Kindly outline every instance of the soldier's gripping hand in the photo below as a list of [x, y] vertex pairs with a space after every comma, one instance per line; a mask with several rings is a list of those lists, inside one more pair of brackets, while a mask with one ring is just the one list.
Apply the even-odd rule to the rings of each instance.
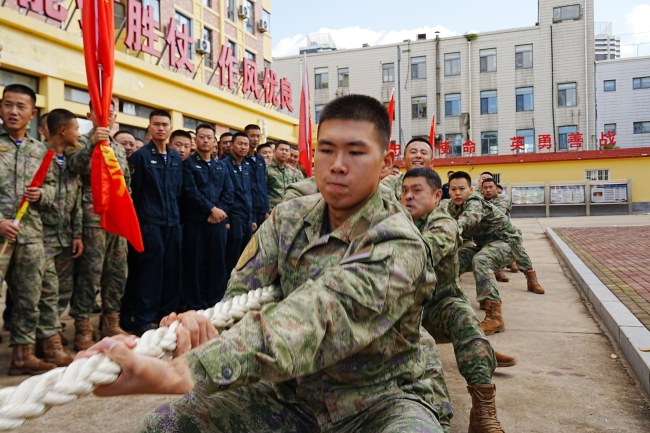
[[180, 314], [172, 313], [161, 320], [160, 326], [168, 326], [177, 320], [181, 322], [182, 326], [177, 328], [177, 347], [173, 356], [176, 357], [180, 356], [192, 349], [201, 345], [217, 337], [219, 333], [205, 316], [200, 315], [195, 311], [191, 310]]
[[108, 128], [102, 127], [97, 127], [94, 132], [91, 138], [91, 139], [94, 144], [98, 144], [100, 142], [105, 141], [109, 141], [110, 139], [110, 131]]
[[40, 200], [42, 193], [41, 188], [37, 187], [26, 187], [24, 195], [28, 202], [33, 203], [37, 202]]
[[15, 241], [17, 236], [19, 232], [23, 226], [22, 224], [14, 225], [12, 220], [4, 220], [0, 222], [0, 236], [10, 241]]

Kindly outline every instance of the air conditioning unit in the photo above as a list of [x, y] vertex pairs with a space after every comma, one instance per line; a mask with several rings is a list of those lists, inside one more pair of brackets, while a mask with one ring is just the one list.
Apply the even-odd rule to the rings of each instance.
[[240, 5], [238, 10], [238, 14], [239, 18], [243, 19], [248, 18], [250, 14], [250, 10], [248, 6], [246, 5]]
[[207, 54], [211, 52], [211, 44], [209, 40], [205, 39], [197, 39], [196, 44], [196, 52], [200, 54]]
[[269, 24], [268, 20], [264, 19], [261, 19], [258, 24], [258, 30], [263, 33], [269, 31]]

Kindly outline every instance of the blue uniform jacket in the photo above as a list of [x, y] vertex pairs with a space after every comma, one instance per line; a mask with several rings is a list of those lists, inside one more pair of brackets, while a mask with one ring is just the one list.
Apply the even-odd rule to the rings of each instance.
[[140, 223], [165, 226], [174, 226], [180, 224], [179, 203], [182, 191], [182, 161], [179, 153], [172, 149], [167, 148], [167, 162], [151, 141], [130, 156], [129, 163], [131, 174], [131, 184], [132, 196], [136, 212]]
[[206, 222], [214, 206], [229, 214], [233, 203], [234, 189], [228, 166], [223, 162], [212, 158], [209, 164], [197, 151], [183, 162], [183, 191], [182, 210], [184, 221], [189, 222]]
[[256, 215], [260, 215], [262, 216], [269, 211], [269, 202], [266, 178], [266, 165], [264, 159], [260, 156], [256, 156], [254, 160], [251, 156], [245, 157], [249, 162], [254, 170], [255, 181], [253, 187], [253, 210]]
[[247, 222], [252, 222], [253, 218], [253, 197], [255, 178], [255, 172], [250, 160], [243, 158], [241, 166], [242, 168], [241, 173], [232, 155], [223, 159], [223, 163], [228, 169], [234, 189], [234, 197], [232, 206], [229, 214], [229, 218]]

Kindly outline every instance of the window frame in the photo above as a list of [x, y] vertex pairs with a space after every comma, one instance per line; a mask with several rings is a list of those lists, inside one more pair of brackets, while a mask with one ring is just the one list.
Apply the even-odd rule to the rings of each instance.
[[[497, 114], [498, 112], [498, 107], [497, 90], [486, 90], [480, 92], [480, 115]], [[493, 99], [493, 104], [490, 103]], [[492, 112], [491, 107], [493, 110]]]
[[[558, 23], [563, 21], [578, 20], [582, 19], [582, 9], [580, 4], [575, 4], [573, 5], [566, 5], [555, 7], [553, 9], [553, 23]], [[572, 10], [577, 8], [577, 16]]]
[[[535, 153], [535, 128], [526, 128], [524, 129], [517, 129], [515, 133], [517, 137], [518, 136], [524, 137], [524, 143], [525, 147], [523, 153]], [[531, 134], [524, 134], [524, 131], [531, 131]], [[530, 137], [530, 143], [526, 141]], [[522, 152], [517, 152], [520, 153]]]
[[[615, 92], [616, 90], [616, 79], [611, 79], [607, 80], [603, 80], [603, 92]], [[613, 88], [608, 88], [608, 84], [612, 85], [610, 84], [613, 83]]]
[[557, 141], [558, 150], [565, 151], [571, 150], [568, 141], [569, 134], [573, 133], [577, 133], [578, 131], [577, 125], [565, 125], [561, 126], [558, 126], [558, 143]]
[[[532, 69], [534, 65], [533, 48], [533, 43], [529, 44], [523, 44], [515, 46], [515, 69]], [[529, 56], [529, 66], [528, 65], [526, 60]], [[525, 49], [526, 47], [530, 47], [530, 49]], [[525, 54], [530, 54], [528, 56]]]
[[[349, 67], [345, 67], [343, 68], [338, 68], [337, 71], [337, 87], [340, 88], [348, 88], [350, 87], [349, 78], [350, 74], [349, 73]], [[342, 79], [342, 74], [344, 74], [344, 75]]]
[[[385, 83], [394, 82], [395, 80], [395, 64], [392, 62], [388, 63], [382, 63], [382, 82]], [[389, 79], [387, 79], [387, 75], [389, 75]]]
[[[527, 86], [525, 87], [519, 87], [515, 89], [516, 103], [516, 112], [530, 112], [534, 111], [534, 86]], [[530, 96], [530, 108], [526, 110], [527, 106], [526, 101], [526, 96]], [[522, 92], [527, 89], [530, 89], [530, 93], [524, 93]]]
[[650, 121], [639, 121], [637, 122], [633, 122], [633, 133], [634, 135], [645, 134], [650, 134]]
[[329, 89], [329, 67], [319, 67], [314, 69], [314, 89], [316, 90]]
[[[481, 131], [481, 155], [498, 155], [498, 131]], [[487, 134], [493, 134], [493, 137], [487, 137]]]
[[633, 80], [633, 90], [650, 89], [650, 76], [646, 76], [642, 77], [634, 77]]
[[417, 79], [427, 79], [426, 60], [426, 56], [414, 56], [410, 58], [410, 63], [411, 71], [410, 78], [414, 80]]
[[[445, 94], [445, 117], [459, 117], [461, 113], [462, 109], [461, 101], [462, 103], [462, 97], [461, 93], [456, 92], [452, 93]], [[456, 105], [457, 102], [457, 113], [456, 115], [452, 105], [452, 110], [448, 110], [448, 105], [449, 103]], [[455, 97], [457, 94], [457, 100]]]
[[480, 73], [495, 72], [497, 71], [497, 48], [490, 48], [488, 49], [483, 49], [479, 50], [479, 67]]
[[[577, 95], [577, 82], [566, 82], [564, 83], [557, 83], [557, 100], [558, 108], [565, 108], [574, 107], [578, 106]], [[573, 100], [570, 99], [571, 94], [568, 92], [573, 91]], [[566, 86], [573, 86], [571, 88]], [[571, 101], [574, 104], [570, 104]]]
[[426, 94], [425, 95], [417, 96], [411, 97], [411, 111], [412, 119], [427, 119], [427, 103], [428, 103]]
[[[452, 52], [450, 53], [444, 53], [443, 57], [444, 61], [444, 76], [457, 76], [461, 75], [461, 61], [460, 52]], [[454, 67], [457, 67], [457, 71], [454, 71]]]

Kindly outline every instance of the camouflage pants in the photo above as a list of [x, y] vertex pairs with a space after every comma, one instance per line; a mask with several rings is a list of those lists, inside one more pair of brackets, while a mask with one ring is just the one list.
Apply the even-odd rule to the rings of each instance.
[[350, 432], [369, 433], [379, 432], [388, 433], [413, 432], [428, 433], [443, 432], [433, 412], [415, 396], [404, 393], [380, 401], [365, 411], [337, 422], [331, 422], [326, 425], [319, 425], [313, 410], [309, 405], [296, 399], [289, 401], [279, 398], [272, 384], [261, 382], [249, 386], [205, 396], [201, 392], [192, 391], [176, 402], [165, 404], [145, 417], [138, 429], [139, 432], [176, 433], [205, 433], [209, 432], [232, 433], [254, 432], [259, 433], [273, 432], [282, 433]]
[[516, 257], [509, 243], [502, 241], [495, 241], [481, 247], [477, 246], [473, 247], [461, 247], [458, 251], [460, 266], [460, 274], [467, 272], [472, 269], [476, 282], [477, 301], [479, 302], [487, 300], [500, 302], [501, 300], [498, 290], [494, 269], [505, 266], [515, 260]]
[[479, 321], [474, 311], [465, 298], [447, 297], [438, 302], [425, 306], [422, 321], [423, 326], [435, 339], [438, 343], [442, 342], [451, 341], [453, 345], [458, 369], [465, 379], [468, 385], [489, 384], [496, 365], [495, 355], [492, 347], [479, 326]]
[[426, 369], [426, 378], [430, 380], [433, 390], [433, 403], [434, 410], [438, 416], [438, 419], [444, 433], [449, 433], [451, 430], [451, 420], [453, 416], [453, 409], [448, 389], [447, 388], [442, 363], [437, 348], [436, 342], [430, 333], [424, 327], [420, 327], [421, 341], [420, 339], [421, 346], [427, 355], [426, 358], [427, 362]]
[[43, 276], [46, 271], [53, 272], [54, 263], [52, 259], [46, 260], [43, 243], [21, 244], [10, 243], [5, 253], [0, 258], [0, 278], [5, 279], [14, 304], [11, 321], [11, 344], [22, 345], [35, 343], [35, 339], [45, 339], [61, 331], [57, 306], [58, 293], [43, 285]]
[[517, 256], [516, 263], [521, 272], [525, 272], [533, 268], [532, 262], [527, 254], [522, 243], [517, 243], [517, 244], [513, 246], [513, 250]]
[[74, 286], [74, 260], [72, 257], [72, 246], [62, 246], [55, 244], [49, 245], [45, 244], [45, 256], [54, 260], [54, 269], [47, 269], [43, 277], [43, 287], [56, 291], [58, 295], [58, 314], [61, 316], [67, 307], [72, 295]]
[[71, 301], [70, 315], [76, 319], [85, 319], [89, 318], [96, 300], [96, 293], [101, 292], [102, 312], [119, 312], [127, 275], [127, 246], [124, 238], [108, 233], [101, 228], [89, 227], [84, 227], [83, 234], [84, 252], [78, 260], [78, 272], [77, 283]]

